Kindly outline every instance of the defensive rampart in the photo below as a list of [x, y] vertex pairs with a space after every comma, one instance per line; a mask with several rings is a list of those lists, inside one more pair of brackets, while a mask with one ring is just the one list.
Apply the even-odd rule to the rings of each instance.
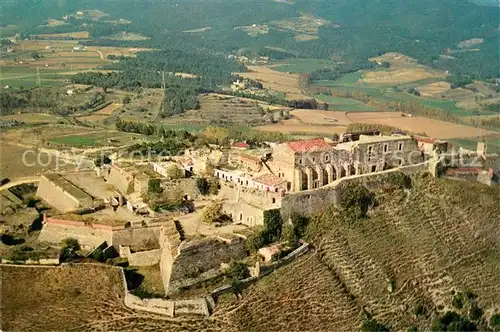
[[86, 223], [82, 221], [77, 221], [44, 216], [43, 227], [39, 236], [39, 241], [59, 244], [63, 239], [70, 238], [76, 238], [83, 247], [95, 248], [104, 242], [114, 246], [118, 249], [119, 245], [140, 248], [147, 245], [159, 248], [158, 239], [162, 222], [157, 222], [147, 223], [144, 225], [141, 223], [133, 223], [129, 225], [107, 225], [95, 223]]
[[288, 220], [290, 216], [294, 213], [309, 215], [321, 211], [330, 204], [334, 204], [339, 207], [341, 194], [349, 184], [356, 182], [361, 182], [369, 189], [373, 189], [381, 187], [386, 183], [391, 174], [399, 172], [406, 174], [411, 174], [419, 172], [427, 172], [429, 167], [428, 161], [420, 164], [410, 165], [375, 173], [345, 177], [335, 181], [331, 184], [317, 189], [305, 191], [290, 193], [283, 197], [282, 202], [281, 213], [284, 220]]

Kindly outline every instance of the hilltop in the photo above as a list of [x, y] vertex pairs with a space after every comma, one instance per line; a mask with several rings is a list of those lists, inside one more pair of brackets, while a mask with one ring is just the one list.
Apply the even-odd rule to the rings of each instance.
[[[232, 295], [226, 295], [220, 298], [213, 314], [208, 320], [184, 319], [169, 322], [154, 316], [137, 315], [121, 308], [108, 319], [95, 308], [101, 305], [98, 301], [89, 301], [85, 316], [75, 325], [71, 315], [60, 315], [59, 311], [41, 305], [37, 311], [44, 321], [52, 321], [55, 316], [68, 320], [68, 325], [83, 330], [94, 330], [99, 326], [107, 330], [125, 331], [132, 328], [152, 331], [167, 327], [177, 331], [198, 328], [209, 330], [223, 329], [227, 331], [259, 331], [264, 329], [272, 331], [296, 331], [305, 329], [320, 330], [355, 330], [370, 316], [391, 330], [406, 330], [411, 327], [421, 330], [430, 327], [432, 318], [449, 310], [468, 316], [465, 304], [462, 310], [457, 309], [457, 295], [466, 294], [483, 310], [485, 320], [499, 310], [500, 258], [500, 237], [498, 195], [497, 189], [467, 182], [438, 179], [423, 175], [412, 177], [410, 189], [387, 188], [372, 190], [377, 203], [369, 210], [367, 218], [354, 223], [347, 223], [333, 207], [310, 220], [306, 236], [316, 248], [313, 252], [263, 278], [243, 291], [239, 300]], [[110, 284], [105, 274], [94, 273], [94, 284], [100, 284], [111, 296], [110, 300], [114, 307], [118, 306], [120, 290]], [[32, 274], [29, 269], [15, 270], [11, 268], [2, 268], [5, 280], [22, 280]], [[10, 292], [7, 297], [12, 303], [23, 303], [22, 292]], [[14, 308], [8, 312], [13, 327], [23, 315]], [[79, 301], [77, 290], [65, 294], [64, 302]], [[50, 303], [58, 292], [39, 292]], [[41, 285], [31, 280], [30, 285], [38, 290]], [[70, 284], [60, 283], [58, 288], [71, 288]], [[85, 266], [79, 266], [77, 273], [81, 273]], [[482, 324], [478, 318], [475, 324]]]

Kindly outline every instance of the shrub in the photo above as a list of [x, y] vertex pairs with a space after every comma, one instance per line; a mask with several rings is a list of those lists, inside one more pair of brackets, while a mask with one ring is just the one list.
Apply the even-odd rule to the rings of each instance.
[[78, 251], [80, 250], [80, 246], [77, 239], [71, 238], [67, 238], [61, 241], [61, 246], [60, 261], [63, 262], [73, 261], [74, 259], [78, 257], [77, 252]]
[[401, 189], [405, 188], [407, 189], [411, 188], [411, 180], [409, 176], [400, 172], [396, 172], [394, 173], [390, 173], [388, 178], [388, 182], [394, 186]]
[[435, 317], [432, 322], [431, 327], [431, 331], [476, 331], [477, 329], [476, 325], [472, 322], [467, 319], [468, 318], [463, 317], [457, 313], [448, 311], [441, 317]]
[[365, 218], [368, 211], [370, 205], [373, 201], [373, 198], [371, 194], [360, 182], [356, 184], [349, 184], [346, 188], [341, 195], [340, 204], [344, 211], [344, 216], [349, 222], [354, 221]]
[[210, 185], [206, 178], [196, 178], [196, 186], [198, 190], [201, 195], [208, 195], [210, 191]]
[[163, 191], [163, 187], [162, 189], [160, 179], [150, 179], [148, 183], [148, 193], [162, 193]]
[[500, 314], [495, 314], [491, 316], [490, 321], [490, 325], [493, 329], [495, 331], [500, 331]]
[[217, 200], [210, 203], [210, 204], [205, 207], [202, 213], [202, 221], [207, 224], [211, 224], [217, 222], [223, 222], [228, 221], [229, 217], [223, 212], [223, 205], [221, 201]]
[[226, 277], [234, 283], [234, 282], [245, 279], [249, 276], [247, 265], [241, 262], [234, 261], [232, 262], [231, 262], [227, 270], [226, 271]]
[[372, 318], [368, 318], [363, 321], [363, 322], [360, 328], [361, 332], [388, 332], [389, 330], [388, 328], [381, 324], [376, 321], [376, 320]]
[[452, 304], [454, 308], [458, 309], [462, 309], [464, 305], [464, 298], [462, 294], [463, 293], [458, 293], [454, 295], [452, 299]]
[[469, 319], [471, 319], [473, 321], [478, 321], [483, 315], [483, 311], [481, 308], [480, 309], [476, 303], [472, 303], [470, 308], [469, 311]]
[[172, 165], [168, 167], [166, 171], [167, 177], [171, 179], [178, 179], [183, 177], [183, 173], [181, 169], [175, 165]]
[[128, 95], [124, 97], [122, 101], [123, 104], [129, 104], [131, 100], [131, 99]]

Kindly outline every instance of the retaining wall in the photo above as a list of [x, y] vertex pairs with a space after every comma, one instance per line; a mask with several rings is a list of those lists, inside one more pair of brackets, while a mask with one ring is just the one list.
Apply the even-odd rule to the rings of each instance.
[[291, 193], [287, 194], [282, 200], [281, 212], [283, 220], [287, 220], [294, 213], [303, 214], [307, 215], [316, 213], [323, 210], [330, 204], [334, 204], [340, 207], [340, 198], [342, 193], [349, 184], [357, 182], [361, 182], [369, 189], [375, 189], [384, 186], [391, 175], [398, 172], [406, 174], [411, 174], [421, 172], [427, 172], [429, 168], [429, 162], [425, 162], [419, 164], [400, 167], [395, 169], [374, 173], [346, 177], [338, 180], [329, 185], [316, 189]]
[[120, 245], [119, 248], [120, 257], [124, 257], [127, 258], [130, 266], [150, 266], [158, 264], [160, 261], [161, 253], [161, 249], [157, 249], [132, 253], [129, 247]]

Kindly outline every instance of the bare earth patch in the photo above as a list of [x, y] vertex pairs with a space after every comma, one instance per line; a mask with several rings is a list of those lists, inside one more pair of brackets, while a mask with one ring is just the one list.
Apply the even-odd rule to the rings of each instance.
[[438, 138], [449, 138], [472, 137], [476, 137], [480, 135], [492, 135], [496, 133], [484, 129], [480, 131], [476, 128], [468, 126], [446, 122], [438, 120], [421, 117], [404, 117], [398, 112], [362, 112], [356, 113], [352, 113], [348, 113], [348, 119], [354, 122], [378, 124], [391, 126], [416, 133], [424, 133], [431, 137]]
[[430, 83], [430, 84], [418, 87], [417, 89], [420, 93], [422, 97], [433, 97], [442, 93], [450, 89], [451, 85], [449, 83], [445, 82], [436, 82], [434, 83]]
[[80, 31], [76, 32], [63, 33], [49, 34], [42, 34], [34, 35], [40, 38], [51, 38], [55, 39], [62, 38], [69, 38], [84, 39], [88, 39], [89, 37], [89, 32], [85, 31]]
[[307, 99], [311, 98], [302, 92], [298, 82], [299, 75], [286, 73], [273, 70], [266, 66], [248, 66], [249, 72], [238, 73], [240, 76], [260, 81], [265, 88], [279, 92], [285, 92], [287, 99]]

